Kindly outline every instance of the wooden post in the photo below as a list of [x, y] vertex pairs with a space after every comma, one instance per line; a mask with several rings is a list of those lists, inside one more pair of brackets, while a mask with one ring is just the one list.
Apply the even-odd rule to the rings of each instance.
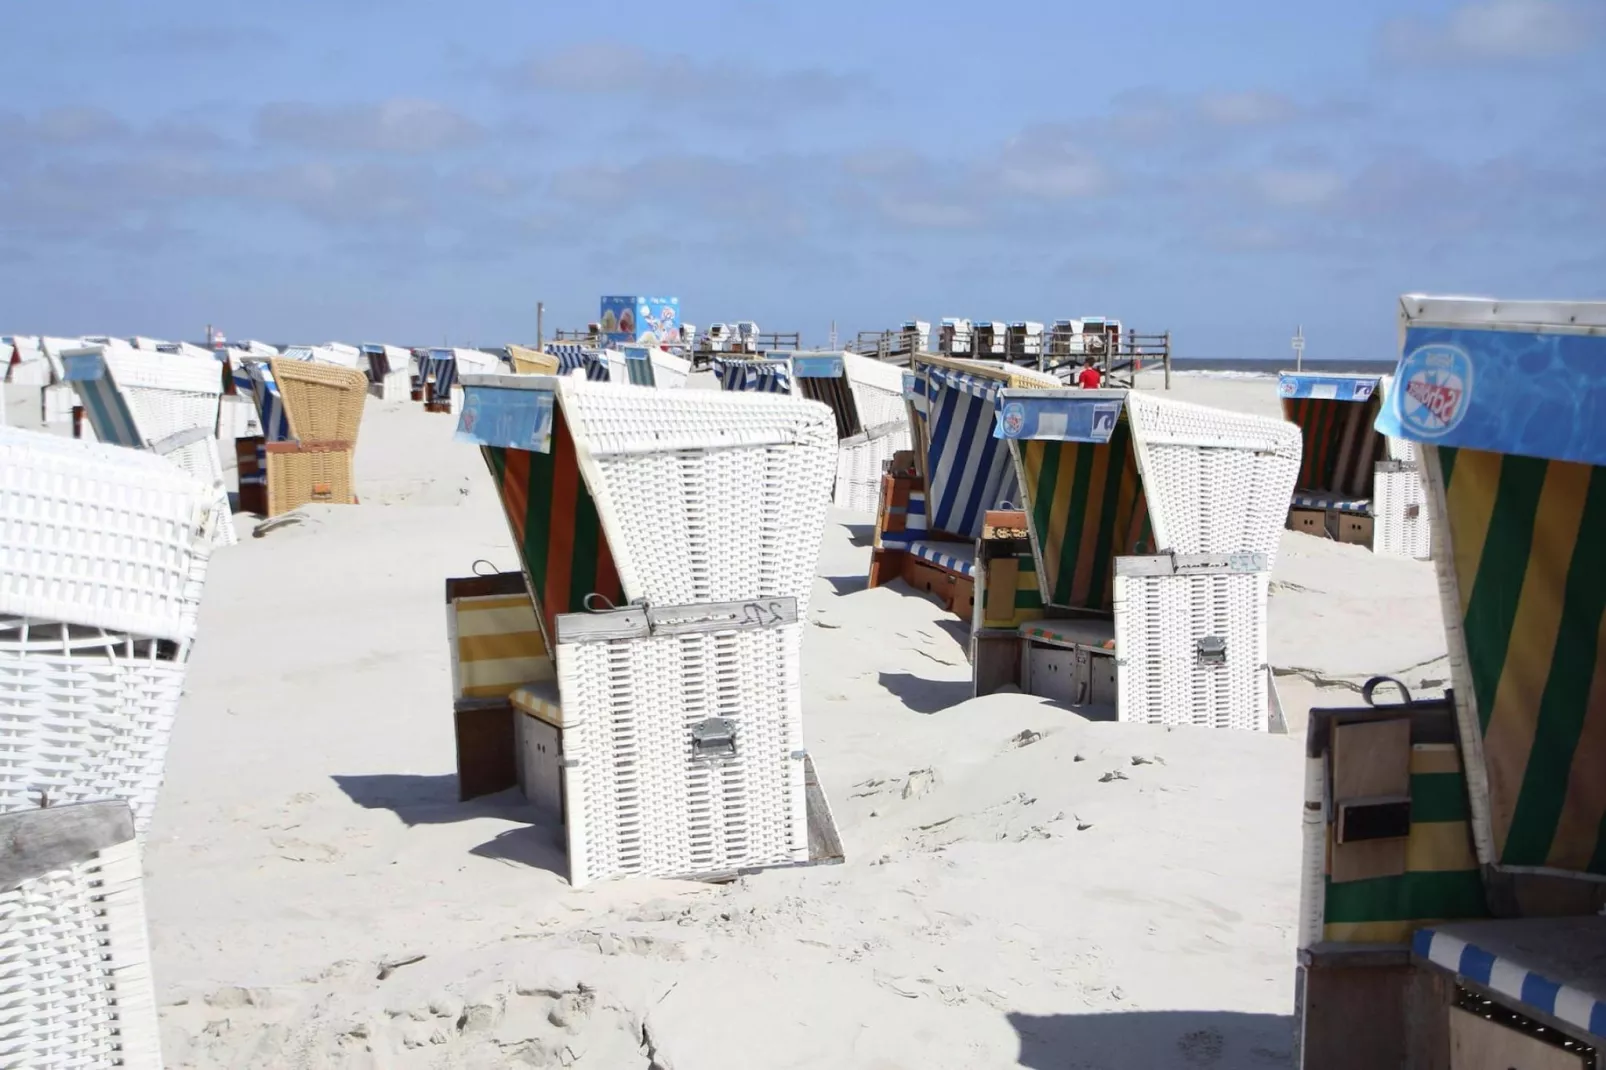
[[85, 414], [85, 410], [83, 406], [73, 406], [72, 411], [72, 419], [73, 437], [76, 439], [82, 439], [82, 425]]
[[1164, 334], [1164, 351], [1163, 355], [1164, 375], [1164, 388], [1169, 391], [1171, 388], [1171, 356], [1170, 335], [1169, 330]]

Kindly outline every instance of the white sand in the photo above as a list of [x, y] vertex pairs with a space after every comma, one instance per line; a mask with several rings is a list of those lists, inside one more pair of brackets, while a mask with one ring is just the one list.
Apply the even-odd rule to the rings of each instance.
[[[443, 577], [469, 575], [477, 558], [511, 570], [517, 563], [478, 451], [451, 441], [455, 418], [371, 403], [357, 460], [363, 507], [307, 509], [304, 521], [243, 542], [214, 557], [201, 630], [148, 853], [148, 903], [169, 1067], [480, 1067], [719, 1068], [1272, 1067], [1289, 1065], [1300, 828], [1300, 738], [1093, 723], [1024, 695], [971, 700], [961, 623], [900, 585], [866, 592], [868, 518], [837, 517], [826, 533], [805, 655], [805, 729], [850, 854], [845, 866], [768, 873], [722, 887], [676, 882], [622, 882], [569, 890], [551, 828], [535, 827], [512, 793], [463, 805], [456, 800]], [[1284, 698], [1297, 734], [1310, 704], [1349, 705], [1366, 674], [1401, 672], [1412, 685], [1443, 678], [1443, 645], [1432, 568], [1288, 533], [1271, 606], [1271, 650]], [[1249, 411], [1277, 412], [1272, 381], [1176, 376], [1176, 395]], [[1012, 740], [1027, 729], [1043, 737], [1022, 748]]]

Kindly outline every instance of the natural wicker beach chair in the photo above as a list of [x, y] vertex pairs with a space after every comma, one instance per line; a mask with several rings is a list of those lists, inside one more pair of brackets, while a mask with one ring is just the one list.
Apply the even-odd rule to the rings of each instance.
[[1375, 553], [1427, 559], [1431, 549], [1431, 535], [1425, 502], [1425, 493], [1413, 442], [1379, 433], [1373, 426], [1393, 384], [1390, 376], [1281, 373], [1278, 384], [1284, 418], [1300, 427], [1304, 442], [1302, 462], [1291, 503], [1289, 527], [1371, 547]]
[[515, 374], [526, 374], [556, 375], [561, 371], [558, 358], [551, 353], [523, 346], [510, 344], [506, 346]]
[[[1267, 590], [1300, 453], [1299, 431], [1287, 422], [1177, 402], [1137, 390], [1003, 390], [996, 433], [1016, 468], [1025, 540], [983, 541], [976, 566], [977, 607], [972, 620], [978, 693], [1008, 683], [1076, 705], [1113, 707], [1120, 721], [1266, 730], [1272, 727], [1272, 692], [1266, 658]], [[1018, 601], [1019, 575], [1028, 570], [1035, 575], [1040, 609], [1023, 613]]]
[[507, 514], [555, 676], [512, 693], [522, 779], [530, 796], [561, 802], [573, 884], [618, 876], [706, 875], [811, 860], [810, 814], [817, 830], [831, 823], [801, 741], [800, 644], [833, 465], [834, 421], [826, 407], [794, 397], [745, 398], [709, 391], [668, 391], [568, 377], [470, 376], [458, 437], [481, 446]]
[[321, 362], [273, 358], [266, 361], [246, 360], [243, 368], [255, 399], [264, 433], [260, 438], [240, 438], [236, 443], [242, 508], [271, 518], [310, 502], [356, 504], [353, 461], [368, 382], [364, 372]]
[[236, 537], [220, 460], [217, 436], [223, 367], [213, 356], [148, 352], [117, 344], [65, 350], [61, 356], [66, 378], [77, 392], [96, 437], [101, 442], [150, 451], [166, 458], [214, 489], [215, 534], [224, 544], [232, 544]]

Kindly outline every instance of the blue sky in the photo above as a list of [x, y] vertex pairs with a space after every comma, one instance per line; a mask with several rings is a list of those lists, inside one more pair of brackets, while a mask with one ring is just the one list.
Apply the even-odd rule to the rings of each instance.
[[821, 342], [832, 318], [844, 332], [948, 315], [1008, 319], [1114, 314], [1139, 330], [1171, 330], [1183, 355], [1286, 358], [1294, 324], [1303, 323], [1311, 357], [1389, 356], [1398, 294], [1418, 290], [1517, 297], [1606, 298], [1606, 0], [1354, 0], [1341, 4], [1181, 0], [762, 4], [717, 0], [559, 4], [544, 0], [279, 0], [273, 4], [58, 2], [3, 5], [7, 89], [0, 96], [0, 332], [198, 337], [209, 322], [240, 338], [501, 344], [533, 338], [535, 301], [546, 301], [548, 330], [593, 320], [602, 293], [677, 294], [691, 323], [747, 318]]

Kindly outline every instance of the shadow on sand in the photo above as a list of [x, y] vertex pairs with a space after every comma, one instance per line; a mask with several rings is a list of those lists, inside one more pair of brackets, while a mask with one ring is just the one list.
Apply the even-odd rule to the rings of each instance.
[[862, 575], [856, 576], [838, 576], [826, 577], [827, 581], [831, 584], [836, 595], [840, 597], [857, 593], [867, 589], [867, 577]]
[[875, 528], [874, 524], [846, 524], [842, 526], [847, 532], [851, 546], [861, 548], [872, 547], [874, 543]]
[[1189, 1070], [1206, 1067], [1216, 1070], [1272, 1070], [1293, 1065], [1293, 1020], [1292, 1016], [1216, 1011], [1137, 1012], [1040, 1016], [1012, 1013], [1007, 1016], [1020, 1038], [1019, 1066], [1036, 1070], [1069, 1070], [1076, 1067], [1104, 1070]]
[[906, 673], [880, 672], [879, 680], [880, 685], [897, 698], [911, 711], [924, 714], [932, 714], [969, 700], [972, 696], [972, 683], [968, 680], [931, 680]]
[[488, 817], [521, 823], [519, 827], [501, 832], [468, 852], [477, 856], [548, 870], [563, 878], [567, 876], [566, 848], [561, 827], [542, 821], [540, 813], [528, 803], [516, 788], [462, 802], [458, 800], [458, 784], [456, 775], [375, 774], [371, 775], [337, 775], [331, 778], [352, 801], [363, 808], [389, 810], [409, 827], [446, 824]]

